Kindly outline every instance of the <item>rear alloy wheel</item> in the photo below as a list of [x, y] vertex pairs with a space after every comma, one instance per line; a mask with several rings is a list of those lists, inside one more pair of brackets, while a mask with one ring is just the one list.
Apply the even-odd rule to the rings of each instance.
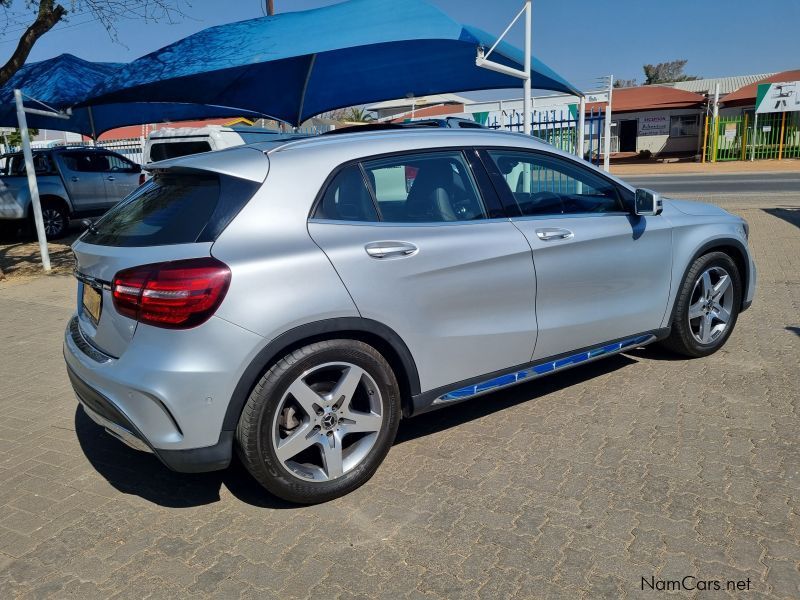
[[374, 348], [355, 340], [332, 340], [309, 345], [284, 357], [267, 372], [248, 399], [237, 430], [239, 452], [247, 468], [262, 485], [277, 496], [297, 503], [313, 503], [326, 501], [352, 491], [370, 478], [391, 447], [399, 421], [399, 392], [395, 378], [388, 364]]
[[713, 252], [697, 258], [692, 265], [678, 293], [670, 337], [663, 343], [669, 348], [679, 353], [693, 357], [707, 356], [718, 350], [725, 342], [734, 328], [741, 303], [742, 287], [740, 276], [736, 265], [727, 254], [720, 252]]
[[[65, 207], [62, 203], [44, 200], [41, 206], [43, 222], [45, 233], [48, 240], [58, 239], [66, 234], [69, 223], [69, 217]], [[32, 218], [32, 223], [35, 231], [35, 222]]]

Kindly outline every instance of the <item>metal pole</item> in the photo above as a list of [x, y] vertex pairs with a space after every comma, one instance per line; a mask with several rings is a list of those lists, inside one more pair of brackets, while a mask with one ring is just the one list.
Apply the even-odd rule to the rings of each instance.
[[718, 82], [715, 87], [715, 91], [713, 107], [713, 125], [712, 129], [713, 135], [711, 142], [712, 146], [712, 151], [711, 162], [717, 162], [717, 155], [719, 140], [719, 99], [720, 87]]
[[95, 127], [93, 116], [92, 108], [87, 106], [87, 112], [90, 125], [91, 131], [92, 146], [96, 146], [97, 137]]
[[750, 160], [754, 162], [755, 154], [755, 150], [757, 139], [757, 124], [758, 114], [757, 111], [754, 115], [754, 129], [752, 137], [752, 145], [751, 156]]
[[524, 117], [523, 121], [525, 135], [531, 135], [531, 117], [530, 113], [531, 107], [531, 79], [530, 75], [531, 67], [532, 39], [532, 0], [526, 0], [525, 7], [525, 46], [524, 69], [526, 76], [524, 80]]
[[578, 127], [576, 145], [576, 152], [577, 156], [583, 159], [584, 155], [585, 120], [585, 113], [586, 103], [585, 96], [581, 96], [579, 100], [579, 108]]
[[603, 168], [606, 172], [610, 172], [610, 164], [611, 142], [610, 136], [611, 126], [612, 102], [613, 79], [613, 75], [608, 76], [608, 97], [605, 112], [604, 135], [605, 139], [603, 152], [604, 156], [603, 164]]
[[24, 106], [21, 91], [15, 88], [14, 93], [19, 129], [21, 137], [23, 153], [35, 224], [43, 268], [48, 273], [51, 269], [50, 260], [43, 220], [37, 182]]

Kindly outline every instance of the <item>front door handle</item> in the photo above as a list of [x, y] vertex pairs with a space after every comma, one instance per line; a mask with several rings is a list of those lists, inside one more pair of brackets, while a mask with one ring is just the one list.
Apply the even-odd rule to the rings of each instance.
[[574, 233], [568, 229], [558, 228], [543, 228], [535, 230], [538, 238], [543, 241], [561, 240], [574, 238]]
[[407, 257], [415, 255], [418, 251], [418, 247], [413, 244], [407, 242], [389, 241], [381, 241], [365, 244], [365, 250], [370, 257], [378, 259]]
[[72, 176], [71, 179], [72, 182], [77, 182], [79, 181], [79, 177], [75, 176]]
[[108, 176], [107, 178], [107, 182], [108, 181], [112, 182], [116, 180], [115, 179], [113, 176]]

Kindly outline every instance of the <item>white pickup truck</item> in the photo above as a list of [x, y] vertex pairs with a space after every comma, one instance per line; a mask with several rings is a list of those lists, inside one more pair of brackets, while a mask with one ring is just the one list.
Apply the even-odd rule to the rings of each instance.
[[[117, 153], [98, 148], [54, 148], [34, 151], [33, 156], [46, 234], [49, 240], [63, 236], [68, 229], [69, 219], [100, 215], [139, 186], [144, 177], [140, 166]], [[8, 230], [15, 229], [32, 222], [32, 207], [24, 161], [21, 152], [0, 156], [0, 228]]]

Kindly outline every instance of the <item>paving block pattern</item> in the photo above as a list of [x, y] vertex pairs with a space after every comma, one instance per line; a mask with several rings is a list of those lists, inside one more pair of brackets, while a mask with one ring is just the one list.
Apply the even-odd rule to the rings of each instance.
[[[101, 431], [76, 406], [61, 357], [61, 335], [75, 303], [74, 281], [63, 276], [8, 280], [0, 289], [0, 598], [435, 598], [653, 598], [654, 592], [642, 589], [642, 578], [666, 582], [689, 576], [722, 582], [723, 590], [712, 597], [800, 598], [800, 389], [800, 194], [773, 205], [731, 203], [751, 224], [751, 240], [760, 271], [756, 303], [742, 317], [728, 345], [709, 359], [680, 360], [653, 347], [587, 365], [403, 423], [396, 443], [372, 481], [351, 495], [316, 507], [292, 507], [264, 493], [240, 467], [204, 475], [172, 474], [151, 456], [132, 451]], [[727, 581], [750, 583], [748, 592], [724, 590]], [[695, 590], [680, 597], [708, 597]]]

